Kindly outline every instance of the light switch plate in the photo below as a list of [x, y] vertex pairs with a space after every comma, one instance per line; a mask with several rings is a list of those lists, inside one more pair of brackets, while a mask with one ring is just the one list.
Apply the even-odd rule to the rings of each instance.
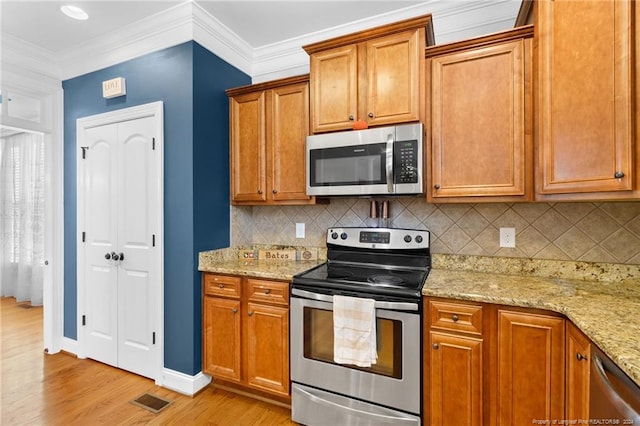
[[296, 223], [296, 238], [305, 238], [305, 223]]

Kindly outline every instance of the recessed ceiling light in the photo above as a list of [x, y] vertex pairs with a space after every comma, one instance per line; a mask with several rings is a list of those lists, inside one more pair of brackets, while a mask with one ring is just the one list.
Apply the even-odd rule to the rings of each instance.
[[65, 6], [61, 6], [60, 10], [67, 16], [77, 20], [87, 20], [89, 17], [87, 13], [79, 7], [71, 5], [63, 5]]

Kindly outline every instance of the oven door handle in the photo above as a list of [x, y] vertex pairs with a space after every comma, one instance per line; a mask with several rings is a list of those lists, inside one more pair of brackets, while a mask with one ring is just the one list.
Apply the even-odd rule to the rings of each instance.
[[353, 407], [348, 407], [313, 394], [310, 389], [308, 390], [299, 388], [298, 386], [297, 391], [301, 393], [311, 400], [320, 405], [323, 405], [329, 407], [336, 407], [342, 411], [355, 413], [355, 417], [361, 420], [367, 419], [376, 424], [411, 425], [416, 425], [416, 419], [412, 418], [405, 418], [397, 416], [394, 416], [360, 410]]
[[394, 135], [390, 133], [387, 137], [386, 146], [386, 179], [389, 193], [394, 193], [394, 186], [393, 165]]
[[[404, 311], [419, 311], [419, 307], [418, 303], [408, 302], [397, 302], [379, 301], [375, 300], [375, 309], [382, 309]], [[299, 289], [291, 289], [291, 295], [313, 300], [332, 303], [334, 298], [330, 295], [321, 294]]]

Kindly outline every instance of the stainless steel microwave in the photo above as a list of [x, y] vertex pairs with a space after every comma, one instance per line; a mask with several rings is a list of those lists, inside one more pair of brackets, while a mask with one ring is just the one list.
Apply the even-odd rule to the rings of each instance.
[[314, 196], [370, 195], [387, 194], [419, 194], [423, 192], [423, 128], [421, 123], [409, 124], [307, 136], [306, 141], [306, 158], [307, 176], [306, 185], [307, 195]]

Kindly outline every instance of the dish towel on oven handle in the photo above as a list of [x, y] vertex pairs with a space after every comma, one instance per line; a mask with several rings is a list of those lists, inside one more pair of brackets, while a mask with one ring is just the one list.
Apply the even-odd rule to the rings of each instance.
[[371, 299], [334, 295], [333, 302], [334, 346], [334, 362], [341, 364], [351, 364], [361, 367], [369, 367], [377, 362], [376, 329], [376, 323], [375, 300]]

